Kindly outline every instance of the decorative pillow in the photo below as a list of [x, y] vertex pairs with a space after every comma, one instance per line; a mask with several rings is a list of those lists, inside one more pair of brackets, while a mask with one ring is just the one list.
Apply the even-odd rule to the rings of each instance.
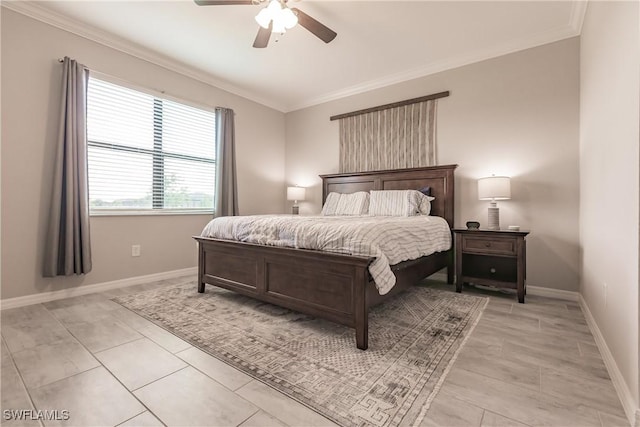
[[435, 200], [435, 197], [432, 197], [428, 195], [424, 195], [424, 193], [422, 193], [423, 197], [419, 197], [420, 199], [419, 210], [421, 215], [430, 215], [431, 209], [431, 201]]
[[435, 198], [427, 196], [416, 190], [384, 190], [380, 191], [371, 191], [369, 210], [369, 214], [373, 216], [405, 216], [426, 215], [430, 215], [430, 201]]
[[327, 216], [336, 215], [337, 207], [341, 197], [341, 194], [333, 192], [330, 192], [327, 196], [321, 214]]
[[359, 192], [348, 194], [341, 194], [333, 192], [328, 195], [322, 210], [322, 215], [328, 216], [337, 215], [360, 215], [367, 214], [369, 206], [369, 201], [370, 195], [366, 192]]

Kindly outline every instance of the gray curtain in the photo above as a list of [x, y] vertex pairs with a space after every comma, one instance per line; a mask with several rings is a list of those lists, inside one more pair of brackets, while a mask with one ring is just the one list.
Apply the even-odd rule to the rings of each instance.
[[236, 178], [235, 151], [235, 136], [234, 113], [233, 109], [220, 108], [216, 108], [217, 145], [216, 166], [215, 217], [238, 215], [237, 187]]
[[343, 118], [339, 120], [340, 144], [339, 172], [357, 172], [431, 166], [436, 164], [436, 128], [437, 100], [426, 101]]
[[49, 226], [45, 244], [44, 276], [48, 277], [86, 274], [92, 270], [89, 224], [86, 117], [88, 70], [84, 66], [65, 56], [63, 63], [62, 94], [59, 127], [49, 222]]

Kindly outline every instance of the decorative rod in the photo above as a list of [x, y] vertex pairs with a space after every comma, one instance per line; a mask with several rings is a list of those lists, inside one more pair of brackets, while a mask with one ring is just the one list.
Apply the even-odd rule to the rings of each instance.
[[402, 101], [369, 108], [348, 113], [332, 116], [330, 118], [331, 121], [364, 114], [383, 110], [393, 108], [399, 107], [441, 98], [450, 96], [450, 91], [448, 91], [438, 93]]

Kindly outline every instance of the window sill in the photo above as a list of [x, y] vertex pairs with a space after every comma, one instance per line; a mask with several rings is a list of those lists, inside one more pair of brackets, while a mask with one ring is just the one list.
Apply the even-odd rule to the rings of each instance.
[[90, 211], [90, 217], [124, 216], [161, 216], [190, 215], [208, 215], [213, 217], [214, 213], [212, 210], [184, 210], [177, 209], [173, 210], [94, 210]]

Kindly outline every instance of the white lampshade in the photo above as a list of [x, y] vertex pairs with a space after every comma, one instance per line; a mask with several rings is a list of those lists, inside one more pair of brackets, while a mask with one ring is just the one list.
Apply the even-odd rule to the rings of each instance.
[[492, 176], [479, 179], [478, 182], [478, 198], [481, 200], [507, 200], [511, 198], [510, 183], [510, 178], [502, 176]]
[[306, 193], [306, 189], [303, 187], [287, 187], [287, 200], [294, 201], [298, 201], [305, 200]]

